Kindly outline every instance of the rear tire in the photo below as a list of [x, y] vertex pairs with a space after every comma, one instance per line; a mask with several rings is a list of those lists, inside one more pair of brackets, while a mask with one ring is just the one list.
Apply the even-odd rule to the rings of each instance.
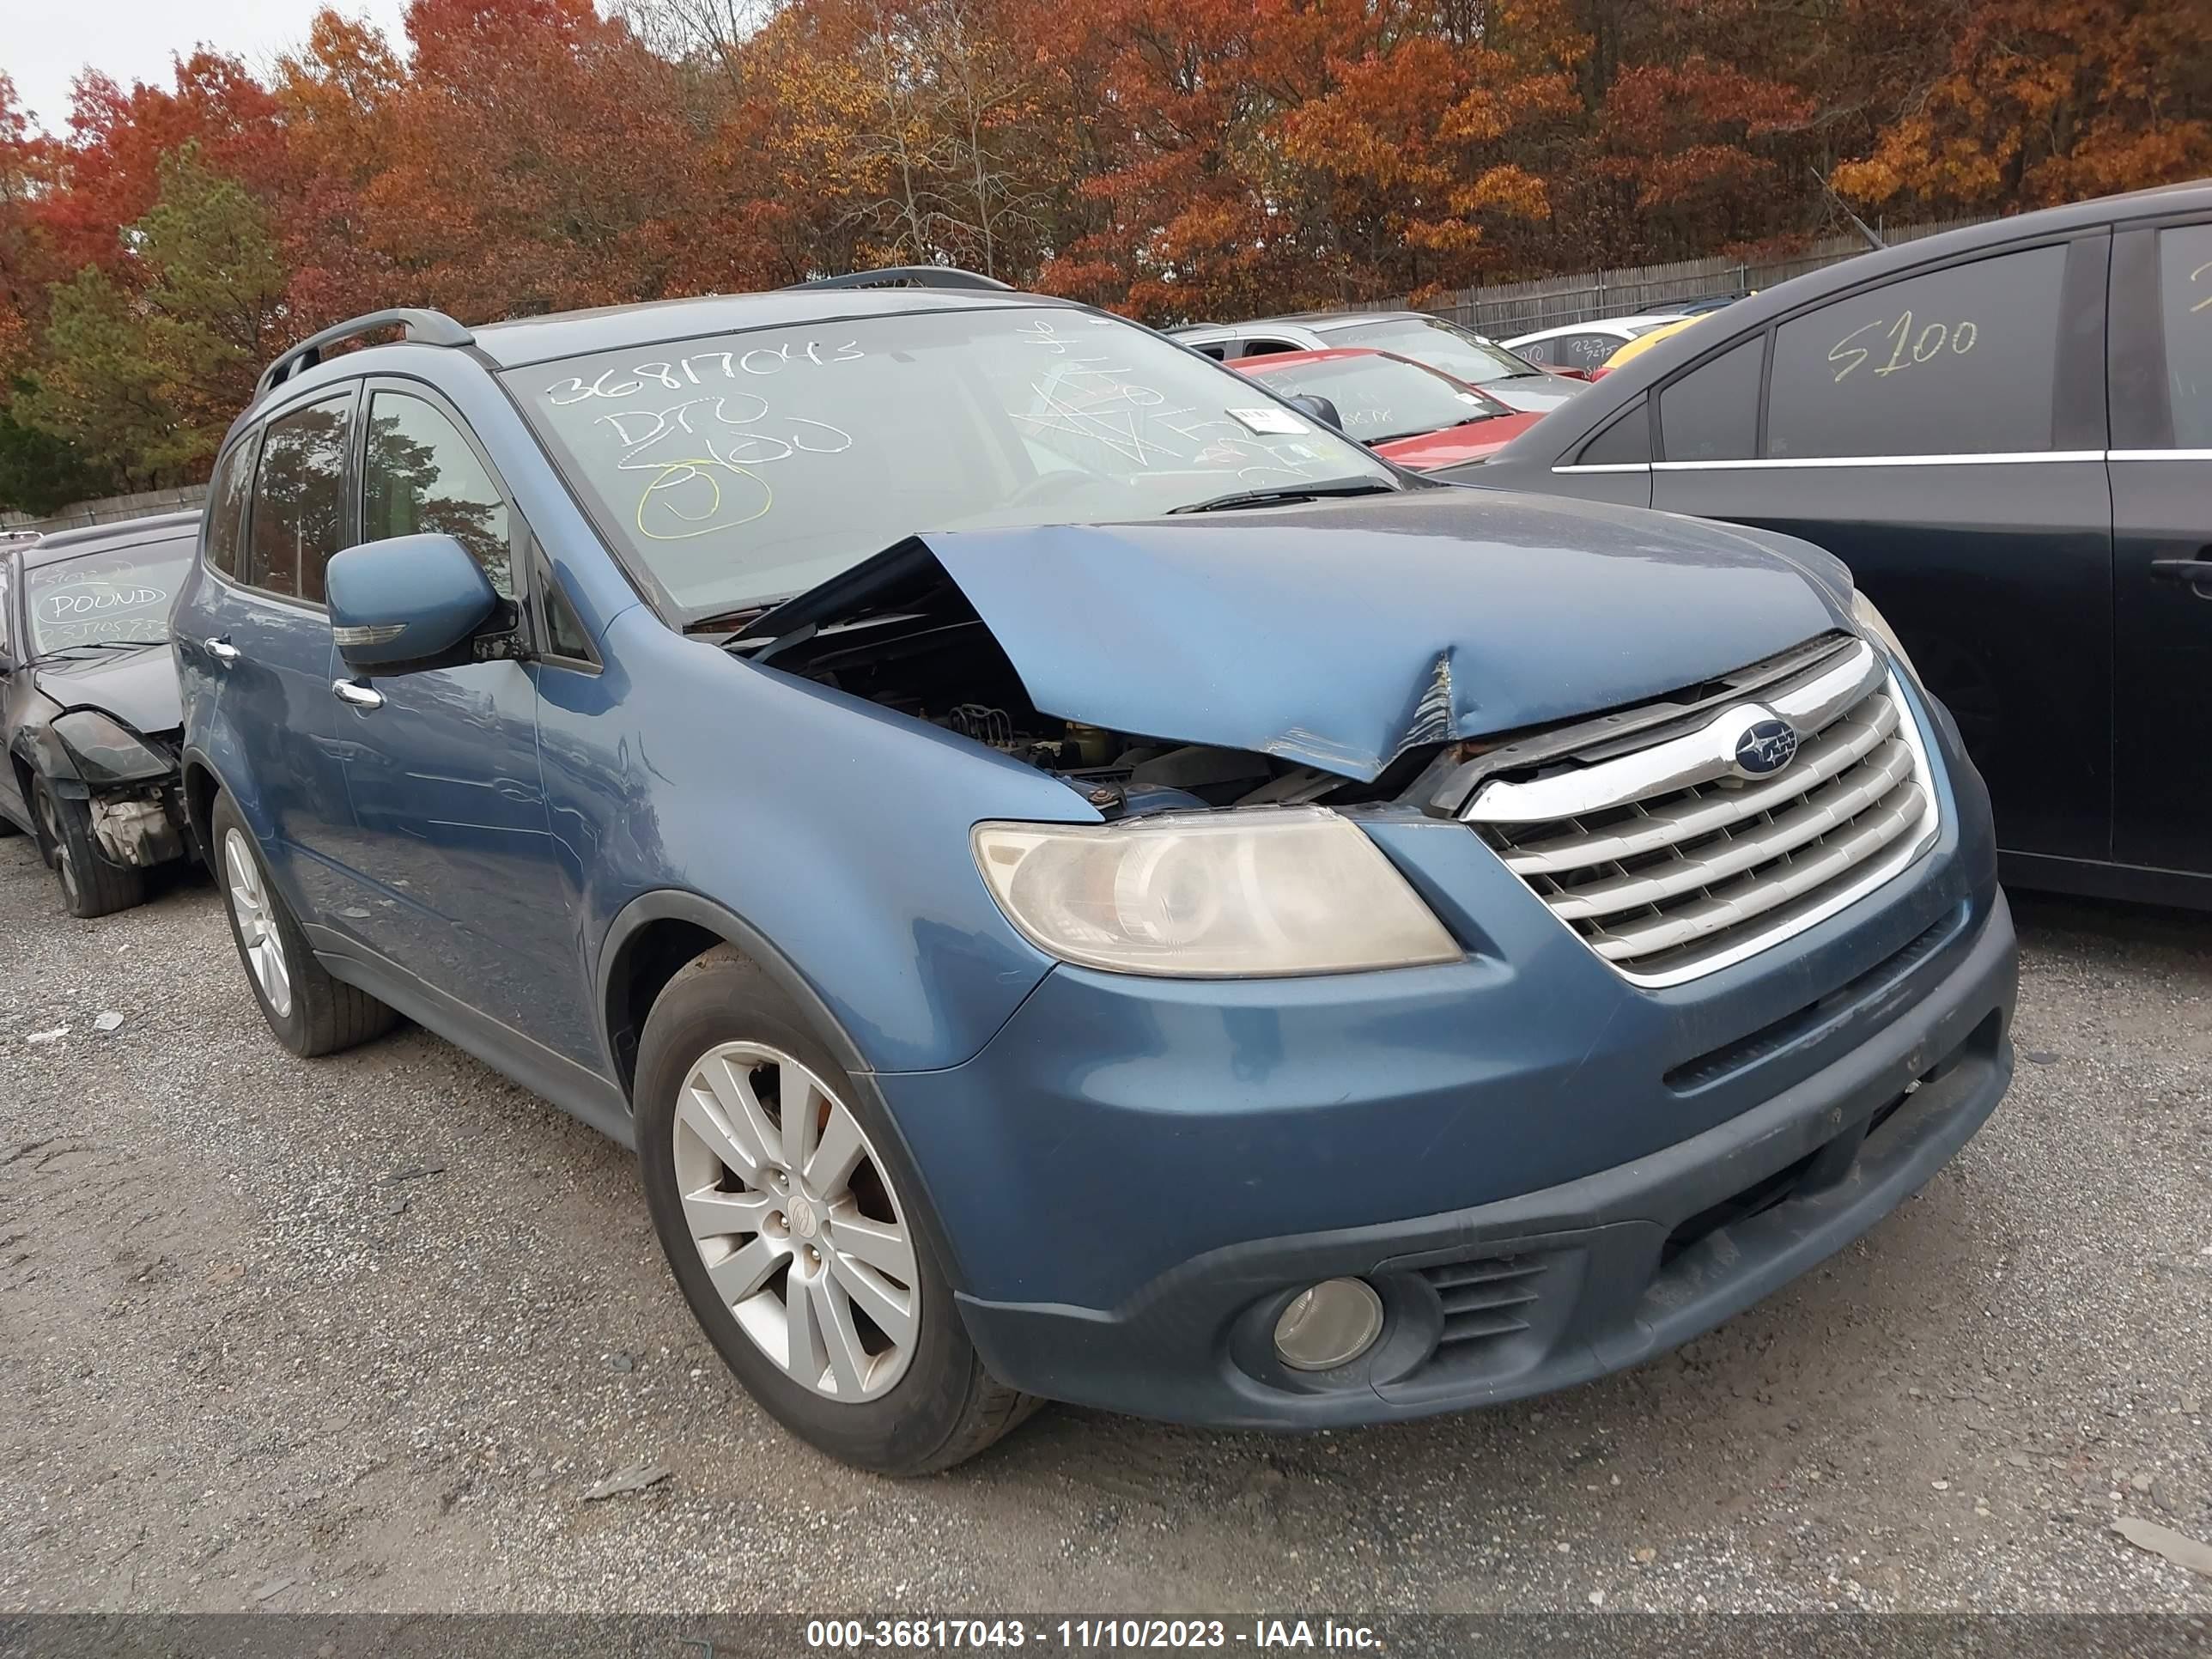
[[227, 793], [215, 801], [210, 821], [213, 870], [226, 900], [225, 908], [247, 981], [272, 1033], [287, 1049], [301, 1058], [315, 1058], [355, 1046], [387, 1031], [398, 1018], [394, 1011], [369, 994], [331, 976], [317, 961], [295, 920], [271, 880], [252, 831]]
[[40, 830], [41, 850], [59, 878], [68, 913], [79, 919], [94, 919], [143, 903], [145, 895], [145, 873], [113, 864], [98, 847], [86, 804], [58, 797], [43, 776], [33, 781], [33, 811]]
[[[912, 1476], [942, 1471], [983, 1450], [1042, 1404], [994, 1380], [969, 1340], [946, 1277], [919, 1221], [919, 1184], [880, 1106], [854, 1083], [792, 1001], [754, 964], [723, 946], [678, 972], [651, 1009], [641, 1039], [635, 1095], [639, 1158], [649, 1209], [674, 1277], [708, 1337], [753, 1398], [793, 1434], [842, 1462], [884, 1475]], [[798, 1097], [808, 1109], [803, 1153], [787, 1157], [782, 1103]], [[697, 1079], [713, 1075], [724, 1085], [702, 1094]]]

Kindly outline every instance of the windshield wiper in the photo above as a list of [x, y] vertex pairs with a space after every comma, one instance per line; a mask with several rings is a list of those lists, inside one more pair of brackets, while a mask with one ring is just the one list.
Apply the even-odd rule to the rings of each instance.
[[1387, 480], [1366, 477], [1350, 477], [1237, 491], [1167, 509], [1170, 515], [1230, 510], [1276, 504], [1285, 504], [1329, 497], [1349, 497], [1380, 493], [1398, 493], [1399, 486]]
[[684, 622], [682, 631], [686, 635], [720, 633], [735, 635], [783, 602], [779, 599], [758, 603], [703, 616]]
[[138, 650], [165, 644], [166, 641], [100, 640], [78, 641], [53, 648], [42, 654], [54, 656], [81, 650]]

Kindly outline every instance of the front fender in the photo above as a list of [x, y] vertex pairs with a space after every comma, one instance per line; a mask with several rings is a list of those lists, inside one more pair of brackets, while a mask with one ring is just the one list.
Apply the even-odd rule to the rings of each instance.
[[547, 678], [541, 686], [541, 753], [554, 832], [583, 897], [586, 939], [599, 942], [589, 979], [605, 999], [619, 919], [633, 930], [673, 893], [709, 904], [773, 954], [793, 989], [848, 1041], [855, 1071], [919, 1070], [955, 1065], [977, 1053], [1054, 964], [1007, 924], [974, 865], [969, 831], [987, 817], [1097, 823], [1098, 813], [1060, 780], [922, 722], [675, 636], [644, 611], [634, 611], [610, 625], [602, 676]]

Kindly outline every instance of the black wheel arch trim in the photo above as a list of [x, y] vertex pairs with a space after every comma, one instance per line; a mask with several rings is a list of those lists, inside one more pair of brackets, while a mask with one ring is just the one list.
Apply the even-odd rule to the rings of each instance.
[[[845, 1028], [812, 984], [764, 933], [726, 907], [687, 890], [661, 889], [644, 893], [629, 902], [615, 916], [602, 941], [596, 968], [594, 987], [605, 1051], [616, 1065], [626, 1097], [633, 1091], [635, 1037], [615, 998], [614, 972], [632, 939], [650, 924], [665, 921], [687, 922], [714, 934], [752, 962], [797, 1004], [846, 1072], [860, 1078], [872, 1070]], [[621, 1039], [626, 1032], [631, 1039], [626, 1053]]]
[[687, 922], [715, 935], [762, 970], [792, 1000], [851, 1079], [855, 1089], [866, 1092], [889, 1132], [891, 1145], [882, 1149], [896, 1162], [907, 1185], [907, 1207], [951, 1284], [963, 1325], [967, 1322], [963, 1297], [969, 1279], [939, 1211], [935, 1194], [865, 1057], [815, 988], [780, 949], [755, 927], [725, 906], [690, 890], [664, 888], [635, 897], [618, 912], [604, 939], [595, 975], [603, 1040], [617, 1070], [622, 1097], [635, 1115], [635, 1038], [625, 1057], [617, 1040], [625, 1025], [614, 1001], [613, 971], [629, 942], [644, 928], [662, 920]]

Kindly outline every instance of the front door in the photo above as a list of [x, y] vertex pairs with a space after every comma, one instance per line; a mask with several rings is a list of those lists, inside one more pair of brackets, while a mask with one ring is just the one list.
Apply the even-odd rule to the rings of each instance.
[[2115, 239], [2112, 331], [2114, 429], [2111, 467], [2114, 517], [2115, 634], [2121, 643], [2115, 689], [2115, 858], [2122, 863], [2200, 873], [2212, 872], [2212, 837], [2206, 814], [2212, 806], [2212, 222], [2129, 230]]
[[[537, 750], [537, 690], [532, 666], [495, 659], [442, 670], [352, 679], [367, 697], [343, 705], [339, 718], [355, 821], [352, 860], [362, 888], [346, 918], [349, 930], [404, 971], [515, 1031], [565, 1052], [556, 1034], [581, 1036], [597, 1029], [583, 1014], [576, 933], [556, 862]], [[362, 553], [386, 538], [428, 532], [453, 534], [477, 556], [501, 599], [514, 601], [528, 536], [486, 459], [453, 410], [415, 383], [371, 382], [361, 465]]]

